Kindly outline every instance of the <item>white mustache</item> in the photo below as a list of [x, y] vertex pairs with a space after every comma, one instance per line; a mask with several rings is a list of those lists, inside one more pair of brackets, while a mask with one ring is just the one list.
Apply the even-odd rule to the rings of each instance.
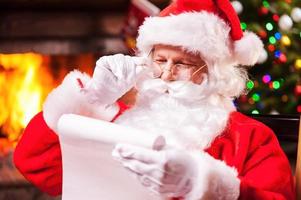
[[200, 84], [196, 84], [190, 81], [178, 81], [166, 82], [159, 78], [155, 79], [150, 79], [144, 80], [139, 83], [137, 83], [137, 90], [142, 94], [146, 92], [152, 93], [163, 94], [167, 94], [172, 97], [179, 99], [189, 99], [193, 101], [200, 100], [207, 96], [209, 93], [208, 89], [207, 78], [204, 78], [202, 83]]

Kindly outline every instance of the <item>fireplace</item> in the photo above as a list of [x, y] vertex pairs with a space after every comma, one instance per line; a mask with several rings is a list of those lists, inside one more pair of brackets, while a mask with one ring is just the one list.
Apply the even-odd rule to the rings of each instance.
[[[13, 151], [26, 125], [32, 117], [42, 109], [42, 104], [49, 92], [59, 84], [67, 73], [74, 69], [78, 69], [91, 75], [96, 61], [100, 56], [115, 53], [129, 53], [122, 38], [122, 30], [127, 14], [127, 9], [130, 1], [124, 0], [112, 0], [108, 1], [94, 0], [59, 0], [55, 1], [51, 0], [36, 1], [26, 0], [2, 0], [0, 4], [0, 100], [1, 107], [0, 118], [0, 200], [7, 200], [20, 199], [24, 200], [35, 199], [41, 200], [60, 199], [60, 197], [53, 198], [39, 191], [24, 179], [15, 168], [12, 161]], [[167, 5], [169, 0], [150, 0], [161, 8]]]
[[128, 2], [123, 0], [101, 1], [88, 1], [80, 0], [70, 1], [66, 0], [58, 1], [47, 0], [43, 1], [4, 0], [0, 2], [1, 15], [0, 20], [0, 102], [1, 106], [0, 119], [0, 200], [25, 200], [36, 199], [41, 200], [60, 199], [60, 197], [52, 198], [38, 190], [25, 180], [15, 168], [12, 161], [13, 152], [25, 126], [34, 115], [41, 110], [43, 101], [49, 92], [61, 82], [66, 73], [74, 69], [78, 69], [91, 75], [96, 61], [100, 56], [119, 52], [127, 54], [127, 50], [120, 35]]
[[[123, 41], [117, 36], [100, 37], [96, 36], [71, 36], [67, 34], [58, 36], [44, 36], [46, 35], [33, 36], [29, 35], [23, 36], [18, 35], [18, 29], [17, 32], [13, 32], [0, 42], [0, 83], [1, 87], [0, 92], [0, 102], [2, 106], [0, 114], [0, 200], [15, 199], [42, 199], [40, 200], [60, 199], [60, 197], [53, 198], [41, 192], [25, 180], [21, 174], [16, 169], [13, 164], [12, 160], [14, 148], [22, 134], [23, 129], [32, 117], [42, 109], [42, 104], [49, 92], [59, 84], [67, 73], [75, 69], [85, 72], [91, 75], [96, 61], [102, 55], [119, 52], [125, 53], [126, 49], [123, 45]], [[11, 17], [15, 16], [16, 24], [20, 20], [26, 21], [27, 16], [31, 20], [39, 15], [25, 12], [21, 14], [17, 13], [10, 15], [7, 23], [11, 23]], [[121, 14], [117, 14], [114, 19], [109, 19], [118, 21], [120, 28], [122, 24]], [[50, 22], [44, 26], [52, 24], [51, 19], [51, 14], [47, 13]], [[78, 24], [77, 18], [73, 21], [64, 23]], [[37, 22], [35, 26], [42, 26], [42, 30], [44, 25]], [[64, 18], [63, 14], [60, 14], [60, 18]], [[116, 22], [107, 22], [110, 24]], [[36, 32], [31, 34], [37, 34]]]

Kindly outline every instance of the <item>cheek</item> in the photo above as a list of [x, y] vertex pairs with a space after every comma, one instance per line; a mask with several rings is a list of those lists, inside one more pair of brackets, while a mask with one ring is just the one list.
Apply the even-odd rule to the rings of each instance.
[[190, 80], [192, 74], [190, 70], [180, 70], [182, 71], [178, 71], [177, 74], [176, 72], [177, 80], [182, 81], [186, 81]]

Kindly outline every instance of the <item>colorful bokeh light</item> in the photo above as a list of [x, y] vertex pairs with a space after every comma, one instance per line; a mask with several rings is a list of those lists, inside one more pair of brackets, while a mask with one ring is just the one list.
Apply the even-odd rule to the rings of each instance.
[[267, 74], [262, 77], [262, 81], [267, 84], [268, 83], [271, 81], [271, 76]]
[[279, 16], [276, 14], [274, 14], [273, 17], [272, 17], [275, 22], [278, 22], [279, 20]]
[[282, 44], [286, 46], [290, 46], [291, 45], [291, 41], [289, 37], [287, 35], [283, 35], [285, 36], [282, 36], [281, 41]]
[[280, 58], [279, 56], [279, 60], [283, 63], [285, 63], [287, 60], [287, 58], [285, 54], [281, 53]]
[[280, 40], [282, 36], [281, 33], [277, 32], [274, 34], [274, 35], [277, 40]]
[[249, 80], [246, 85], [247, 89], [251, 90], [254, 86], [254, 82], [250, 80]]
[[268, 22], [266, 25], [266, 29], [269, 31], [272, 31], [273, 30], [273, 26], [272, 23]]
[[247, 28], [247, 24], [245, 22], [241, 22], [241, 28], [244, 30], [248, 29]]
[[271, 52], [275, 51], [275, 46], [271, 44], [269, 45], [268, 46], [268, 50]]
[[280, 58], [281, 54], [282, 54], [280, 50], [276, 50], [274, 53], [274, 55], [276, 58]]
[[273, 81], [272, 86], [273, 88], [277, 90], [278, 89], [280, 88], [280, 82], [278, 81]]
[[295, 64], [296, 69], [301, 69], [301, 59], [296, 59]]
[[297, 108], [297, 112], [301, 113], [301, 105], [298, 105]]
[[271, 44], [275, 44], [276, 42], [276, 40], [274, 36], [270, 36], [272, 37], [269, 37], [269, 43]]
[[252, 98], [254, 101], [255, 102], [261, 101], [260, 100], [260, 95], [258, 93], [254, 93], [252, 96]]

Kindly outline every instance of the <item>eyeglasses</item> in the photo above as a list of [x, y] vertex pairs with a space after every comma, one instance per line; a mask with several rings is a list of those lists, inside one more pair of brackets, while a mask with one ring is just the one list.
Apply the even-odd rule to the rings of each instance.
[[159, 59], [155, 59], [154, 58], [152, 68], [153, 66], [153, 72], [154, 78], [160, 78], [164, 72], [167, 72], [171, 74], [173, 80], [177, 80], [186, 81], [190, 80], [207, 65], [205, 64], [200, 66], [198, 65], [187, 63], [177, 63], [173, 64], [168, 68], [165, 66], [168, 64], [167, 61]]

